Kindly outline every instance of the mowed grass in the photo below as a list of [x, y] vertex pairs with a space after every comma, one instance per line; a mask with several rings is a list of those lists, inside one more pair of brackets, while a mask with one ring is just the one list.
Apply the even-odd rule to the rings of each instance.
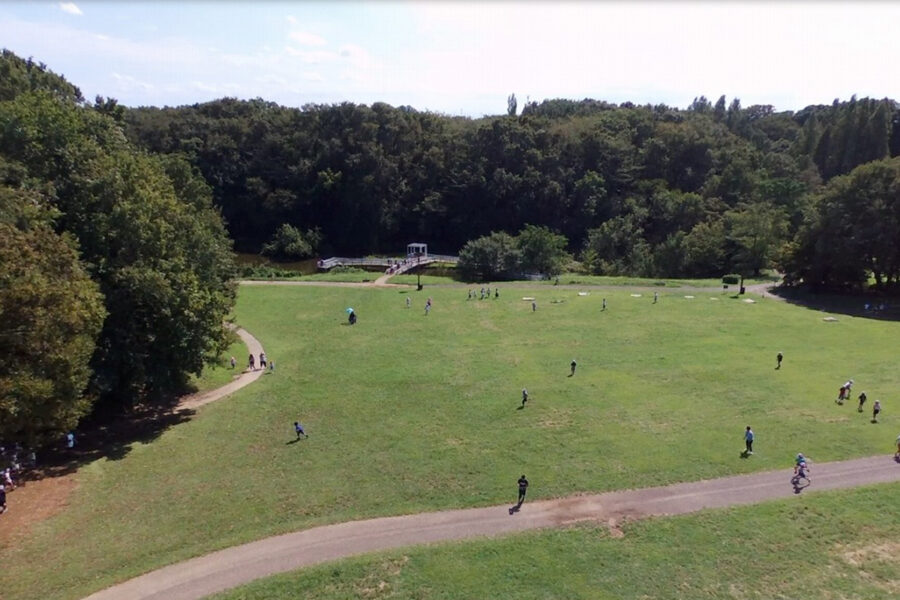
[[[187, 384], [192, 393], [203, 392], [220, 387], [228, 383], [238, 376], [246, 365], [248, 351], [245, 345], [238, 337], [218, 359], [206, 365], [200, 376], [192, 376]], [[237, 365], [235, 369], [231, 369], [230, 359], [233, 355], [237, 359]]]
[[526, 533], [498, 539], [444, 544], [436, 547], [407, 549], [352, 559], [266, 579], [213, 597], [217, 600], [285, 600], [300, 597], [333, 600], [352, 598], [410, 600], [425, 598], [447, 600], [485, 598], [500, 600], [522, 600], [556, 598], [595, 600], [653, 599], [657, 600], [768, 599], [796, 600], [846, 598], [880, 600], [900, 597], [900, 506], [896, 501], [900, 483], [846, 491], [813, 494], [766, 504], [625, 524], [622, 538], [614, 538], [603, 525], [584, 524], [568, 529]]
[[[136, 444], [123, 459], [94, 462], [78, 473], [79, 487], [65, 513], [36, 526], [25, 541], [0, 551], [2, 589], [10, 598], [75, 598], [147, 570], [230, 545], [319, 524], [374, 516], [510, 502], [518, 475], [528, 474], [532, 500], [580, 492], [649, 486], [787, 466], [799, 450], [817, 462], [889, 452], [898, 430], [891, 399], [900, 388], [896, 359], [899, 324], [841, 316], [838, 323], [822, 322], [824, 314], [766, 299], [751, 305], [722, 294], [694, 294], [661, 290], [659, 305], [648, 294], [635, 298], [627, 288], [581, 296], [575, 291], [541, 286], [501, 290], [501, 299], [467, 301], [464, 288], [439, 288], [418, 292], [398, 289], [241, 286], [236, 312], [239, 323], [260, 339], [278, 370], [227, 399], [204, 407], [191, 422], [172, 428], [150, 444]], [[881, 424], [874, 425], [850, 405], [835, 406], [836, 388], [848, 377], [885, 407]], [[742, 461], [743, 429], [749, 423], [757, 433], [756, 456]], [[294, 444], [291, 423], [299, 418], [311, 437]], [[346, 326], [345, 308], [353, 306], [360, 317], [357, 326]], [[529, 389], [529, 406], [517, 411], [522, 387]], [[774, 371], [776, 352], [785, 352], [784, 369]], [[429, 294], [435, 306], [427, 317], [422, 309]], [[572, 358], [580, 364], [574, 377], [567, 377]], [[534, 312], [523, 296], [535, 296], [539, 310]], [[601, 312], [601, 298], [608, 298], [609, 310]]]

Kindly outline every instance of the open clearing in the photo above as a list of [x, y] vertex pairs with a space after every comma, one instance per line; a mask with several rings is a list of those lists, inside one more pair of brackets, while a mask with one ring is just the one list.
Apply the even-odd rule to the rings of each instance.
[[[352, 519], [496, 504], [510, 500], [510, 485], [522, 472], [542, 482], [528, 493], [530, 498], [553, 498], [579, 492], [634, 488], [784, 467], [799, 450], [820, 462], [884, 453], [897, 434], [890, 398], [900, 386], [894, 355], [899, 324], [844, 317], [837, 323], [823, 323], [821, 313], [766, 300], [750, 305], [723, 295], [661, 290], [659, 305], [651, 297], [631, 298], [627, 288], [578, 297], [576, 290], [534, 286], [538, 310], [502, 291], [500, 300], [467, 301], [463, 288], [423, 290], [285, 286], [242, 286], [237, 309], [238, 322], [262, 341], [278, 369], [226, 401], [203, 407], [192, 421], [170, 429], [151, 444], [136, 444], [123, 459], [94, 462], [81, 470], [69, 510], [37, 526], [27, 541], [1, 550], [3, 590], [13, 598], [75, 598], [162, 565], [273, 534]], [[848, 377], [886, 408], [877, 426], [849, 405], [835, 406], [836, 387]], [[743, 427], [749, 423], [757, 433], [757, 455], [740, 460]], [[291, 445], [291, 423], [300, 418], [311, 438]], [[347, 306], [357, 309], [359, 324], [344, 325]], [[526, 410], [517, 410], [522, 387], [530, 391]], [[784, 369], [775, 372], [775, 352], [785, 352]], [[568, 363], [575, 357], [579, 364], [576, 376], [568, 378]], [[426, 318], [423, 308], [429, 294], [435, 306]], [[599, 310], [605, 295], [610, 309]]]

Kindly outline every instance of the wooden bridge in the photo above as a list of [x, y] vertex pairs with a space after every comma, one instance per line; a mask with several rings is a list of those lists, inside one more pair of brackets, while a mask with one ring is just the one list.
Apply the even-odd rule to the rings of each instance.
[[455, 264], [459, 261], [457, 256], [429, 254], [425, 255], [402, 258], [380, 257], [355, 258], [341, 257], [332, 257], [318, 261], [317, 265], [320, 270], [329, 270], [337, 266], [376, 266], [385, 267], [390, 275], [394, 275], [406, 272], [416, 267], [434, 263], [450, 263]]

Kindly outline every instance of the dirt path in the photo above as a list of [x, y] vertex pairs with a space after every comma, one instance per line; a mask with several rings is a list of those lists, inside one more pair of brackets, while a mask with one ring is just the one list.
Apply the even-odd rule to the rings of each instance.
[[[525, 504], [520, 511], [512, 514], [507, 505], [382, 518], [329, 525], [273, 537], [226, 549], [157, 570], [89, 596], [86, 600], [183, 600], [196, 599], [268, 576], [364, 553], [422, 544], [506, 534], [526, 530], [561, 526], [587, 520], [604, 522], [615, 530], [622, 521], [654, 516], [684, 514], [704, 509], [749, 504], [809, 492], [795, 489], [790, 480], [792, 471], [784, 470], [650, 488], [571, 497]], [[867, 484], [900, 481], [900, 466], [888, 455], [813, 465], [811, 490], [831, 490]]]
[[[238, 377], [231, 382], [221, 387], [204, 392], [184, 397], [176, 406], [176, 410], [183, 409], [194, 409], [225, 397], [257, 380], [265, 371], [261, 369], [254, 371], [245, 371]], [[254, 355], [258, 359], [259, 355], [264, 351], [260, 342], [244, 329], [237, 327], [233, 329], [246, 345], [249, 353]], [[237, 360], [243, 360], [242, 356]]]

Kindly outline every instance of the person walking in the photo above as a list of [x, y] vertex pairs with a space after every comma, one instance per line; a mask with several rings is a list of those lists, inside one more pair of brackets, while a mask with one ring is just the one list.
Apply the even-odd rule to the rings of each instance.
[[75, 444], [75, 437], [74, 433], [70, 431], [66, 434], [66, 438], [67, 448], [71, 450], [72, 449], [74, 448]]
[[776, 370], [780, 370], [782, 364], [783, 358], [783, 354], [782, 352], [778, 352], [776, 358], [777, 363]]
[[746, 450], [745, 451], [747, 455], [753, 455], [753, 443], [755, 435], [750, 426], [748, 425], [744, 434]]
[[858, 397], [858, 412], [862, 413], [863, 411], [863, 407], [867, 399], [867, 396], [864, 390]]
[[499, 288], [495, 288], [495, 299], [499, 299]]
[[6, 492], [4, 486], [0, 484], [0, 514], [5, 513], [7, 509]]
[[521, 408], [524, 408], [526, 403], [528, 400], [528, 394], [527, 389], [523, 388], [522, 391], [522, 395]]
[[873, 405], [873, 416], [872, 421], [873, 423], [877, 423], [878, 416], [881, 411], [881, 406], [880, 401], [876, 400]]
[[405, 300], [406, 300], [406, 307], [408, 310], [411, 306], [411, 301], [410, 297], [407, 296]]
[[900, 436], [899, 434], [896, 441], [897, 447], [897, 451], [895, 454], [895, 459], [900, 460]]
[[536, 310], [536, 301], [532, 301], [532, 309], [534, 313]]
[[248, 364], [248, 369], [252, 371], [256, 371], [255, 364], [255, 356], [251, 353], [250, 355], [249, 353]]
[[518, 493], [517, 508], [521, 507], [524, 502], [527, 490], [529, 483], [524, 474], [517, 480], [518, 488]]
[[606, 311], [607, 307], [607, 302], [606, 298], [603, 298], [602, 301], [602, 311]]
[[267, 366], [267, 362], [265, 353], [261, 352], [259, 355], [259, 364], [261, 369], [265, 371]]
[[301, 439], [301, 436], [308, 438], [308, 434], [306, 434], [305, 430], [300, 422], [294, 422], [294, 427], [296, 435], [297, 440]]
[[577, 364], [575, 359], [573, 359], [570, 364], [571, 372], [570, 371], [570, 376], [574, 376], [576, 370]]
[[656, 304], [658, 301], [658, 292], [654, 292], [654, 295], [653, 304]]
[[230, 359], [230, 365], [232, 370], [235, 369], [236, 365], [236, 360], [234, 356], [231, 356]]

